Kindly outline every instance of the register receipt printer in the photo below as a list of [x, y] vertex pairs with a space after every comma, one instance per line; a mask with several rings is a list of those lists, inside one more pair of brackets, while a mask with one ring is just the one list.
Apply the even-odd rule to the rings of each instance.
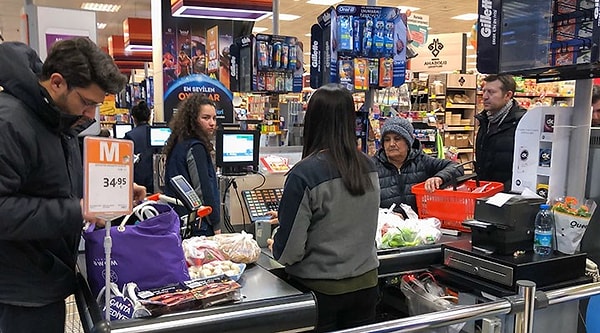
[[517, 195], [510, 199], [500, 207], [487, 202], [488, 198], [481, 198], [476, 200], [474, 212], [474, 220], [465, 222], [463, 224], [470, 227], [472, 232], [472, 247], [490, 253], [502, 255], [511, 255], [516, 251], [527, 251], [533, 248], [534, 229], [535, 217], [539, 209], [539, 205], [546, 201], [540, 198], [528, 198]]

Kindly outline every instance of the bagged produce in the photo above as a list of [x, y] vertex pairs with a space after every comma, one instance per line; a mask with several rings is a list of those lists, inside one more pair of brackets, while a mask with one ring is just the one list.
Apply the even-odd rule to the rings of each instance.
[[216, 241], [210, 240], [203, 236], [199, 236], [183, 240], [182, 244], [188, 266], [200, 266], [218, 260], [225, 260], [225, 254], [220, 250], [219, 245]]
[[257, 242], [253, 239], [251, 234], [247, 234], [243, 230], [242, 233], [220, 234], [214, 236], [211, 238], [218, 243], [221, 250], [225, 255], [227, 260], [230, 260], [237, 263], [243, 263], [247, 264], [256, 262], [260, 256], [261, 250]]

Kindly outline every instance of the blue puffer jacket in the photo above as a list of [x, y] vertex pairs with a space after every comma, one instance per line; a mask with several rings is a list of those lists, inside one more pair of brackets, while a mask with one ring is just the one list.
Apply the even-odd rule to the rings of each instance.
[[382, 147], [373, 158], [377, 166], [379, 180], [381, 192], [380, 193], [381, 198], [380, 205], [381, 208], [389, 208], [393, 203], [398, 204], [403, 203], [408, 204], [417, 212], [416, 200], [415, 195], [410, 191], [413, 185], [423, 182], [429, 178], [436, 176], [441, 178], [445, 183], [464, 174], [463, 168], [456, 163], [449, 160], [440, 159], [432, 157], [424, 153], [418, 148], [412, 148], [406, 160], [400, 169], [397, 169], [388, 159]]

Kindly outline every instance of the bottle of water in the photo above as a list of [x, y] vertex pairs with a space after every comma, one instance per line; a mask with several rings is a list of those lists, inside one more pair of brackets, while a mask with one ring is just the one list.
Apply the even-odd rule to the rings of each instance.
[[540, 204], [540, 209], [535, 218], [535, 222], [534, 241], [533, 249], [536, 254], [544, 256], [552, 253], [554, 229], [554, 220], [553, 215], [548, 204]]

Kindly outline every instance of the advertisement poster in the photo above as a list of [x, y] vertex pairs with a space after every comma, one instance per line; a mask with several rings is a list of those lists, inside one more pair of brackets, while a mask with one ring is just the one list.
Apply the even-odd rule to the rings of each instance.
[[421, 14], [407, 12], [407, 24], [408, 28], [407, 37], [407, 44], [411, 44], [415, 47], [419, 47], [427, 42], [428, 40], [429, 16]]
[[219, 54], [218, 31], [218, 25], [207, 30], [207, 45], [208, 63], [208, 67], [207, 71], [209, 76], [214, 79], [218, 79], [219, 63]]
[[[207, 78], [216, 81], [213, 86], [224, 89], [229, 95], [230, 47], [233, 42], [233, 36], [251, 28], [252, 22], [221, 20], [186, 18], [171, 16], [170, 0], [162, 0], [163, 64], [164, 120], [168, 122], [176, 110], [178, 103], [187, 95], [179, 93], [183, 86], [196, 86], [190, 83], [191, 80], [199, 80], [200, 86], [205, 85]], [[222, 107], [223, 112], [227, 113], [233, 107]], [[224, 114], [218, 119], [233, 119]], [[218, 103], [225, 103], [224, 99], [217, 102]], [[203, 92], [201, 88], [194, 92]]]
[[183, 78], [176, 80], [165, 93], [165, 97], [164, 104], [172, 107], [164, 109], [164, 119], [170, 119], [177, 110], [177, 105], [189, 95], [195, 93], [201, 93], [207, 95], [216, 105], [216, 114], [218, 123], [233, 123], [233, 105], [232, 101], [233, 97], [231, 91], [220, 82], [209, 77], [203, 74], [192, 74]]
[[89, 31], [78, 30], [56, 29], [48, 29], [45, 33], [46, 46], [46, 50], [50, 50], [53, 45], [57, 42], [62, 40], [71, 39], [77, 37], [89, 37]]

